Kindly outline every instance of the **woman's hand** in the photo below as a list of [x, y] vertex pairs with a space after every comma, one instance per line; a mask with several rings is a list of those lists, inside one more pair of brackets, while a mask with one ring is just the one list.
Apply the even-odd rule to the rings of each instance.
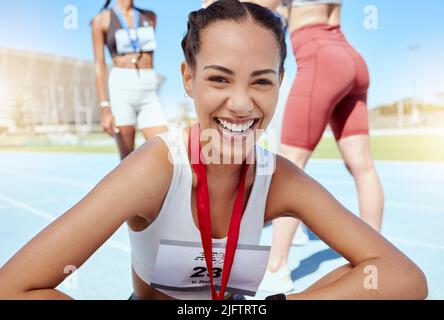
[[109, 107], [106, 107], [101, 109], [101, 125], [103, 129], [106, 133], [112, 137], [116, 136], [114, 135], [118, 133], [119, 133], [119, 129], [115, 126], [115, 121], [113, 116]]

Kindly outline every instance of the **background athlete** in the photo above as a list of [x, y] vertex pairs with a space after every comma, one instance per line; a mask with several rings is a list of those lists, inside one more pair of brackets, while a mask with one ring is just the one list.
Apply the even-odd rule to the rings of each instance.
[[[121, 159], [125, 157], [134, 150], [136, 131], [136, 125], [146, 139], [167, 130], [165, 117], [157, 94], [158, 84], [158, 79], [153, 67], [153, 57], [156, 46], [155, 30], [157, 17], [154, 12], [134, 7], [133, 0], [117, 0], [114, 7], [110, 8], [111, 1], [107, 0], [101, 11], [92, 21], [92, 30], [94, 54], [94, 63], [97, 93], [101, 106], [101, 122], [104, 130], [116, 139]], [[105, 47], [107, 47], [113, 61], [113, 67], [108, 77], [108, 70], [105, 57]], [[107, 83], [109, 91], [109, 100], [108, 96]]]

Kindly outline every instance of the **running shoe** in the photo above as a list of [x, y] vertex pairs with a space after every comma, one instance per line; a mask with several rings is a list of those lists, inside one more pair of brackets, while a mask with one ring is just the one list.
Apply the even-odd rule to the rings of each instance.
[[262, 291], [274, 293], [284, 293], [289, 292], [294, 290], [294, 285], [291, 279], [290, 271], [288, 266], [284, 266], [274, 273], [267, 270], [261, 283], [258, 290]]

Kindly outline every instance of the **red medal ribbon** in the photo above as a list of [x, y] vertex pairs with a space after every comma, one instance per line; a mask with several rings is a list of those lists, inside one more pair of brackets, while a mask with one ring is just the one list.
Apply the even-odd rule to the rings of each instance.
[[[208, 187], [206, 171], [206, 167], [202, 160], [200, 140], [200, 131], [199, 124], [196, 124], [191, 127], [188, 142], [188, 147], [192, 165], [197, 177], [196, 198], [196, 205], [198, 213], [198, 219], [205, 259], [210, 279], [210, 284], [213, 300], [222, 300], [224, 296], [229, 279], [238, 241], [241, 221], [243, 212], [242, 213], [243, 200], [245, 189], [246, 174], [250, 165], [244, 162], [243, 167], [242, 176], [238, 188], [238, 193], [233, 206], [225, 251], [225, 255], [222, 274], [221, 288], [218, 294], [215, 288], [214, 284], [212, 252], [212, 233], [211, 222], [210, 205]], [[193, 146], [199, 145], [199, 157], [197, 163], [193, 163], [192, 150], [191, 146], [193, 142]]]

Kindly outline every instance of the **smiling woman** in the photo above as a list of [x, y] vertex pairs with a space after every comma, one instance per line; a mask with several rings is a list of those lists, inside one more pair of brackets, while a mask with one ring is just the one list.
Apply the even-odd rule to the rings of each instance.
[[[230, 150], [231, 141], [247, 140], [257, 129], [266, 128], [274, 113], [284, 70], [284, 64], [286, 56], [286, 44], [280, 21], [269, 11], [255, 4], [226, 6], [222, 3], [215, 3], [207, 9], [189, 14], [188, 33], [182, 41], [182, 46], [186, 60], [182, 67], [184, 85], [188, 95], [193, 98], [200, 123], [201, 130], [213, 129], [218, 131], [224, 150]], [[213, 138], [211, 142], [215, 153], [223, 155]], [[260, 56], [248, 54], [245, 50], [261, 52]], [[226, 34], [239, 34], [239, 37], [225, 37]], [[222, 15], [226, 19], [211, 19], [217, 15]], [[227, 19], [237, 23], [227, 24]], [[243, 8], [249, 8], [247, 16]], [[227, 56], [228, 48], [232, 53]], [[239, 58], [248, 56], [248, 60]], [[265, 41], [256, 41], [261, 38]], [[255, 23], [244, 23], [250, 21]]]
[[[55, 289], [65, 278], [64, 268], [69, 264], [78, 268], [128, 219], [137, 218], [140, 223], [129, 228], [132, 256], [134, 299], [231, 299], [235, 293], [254, 295], [265, 272], [269, 249], [259, 246], [263, 225], [285, 214], [301, 219], [315, 234], [348, 260], [348, 264], [334, 271], [303, 292], [287, 296], [291, 299], [369, 299], [373, 298], [422, 299], [427, 295], [427, 283], [421, 270], [383, 237], [342, 206], [323, 188], [290, 162], [257, 146], [247, 149], [240, 163], [206, 163], [207, 157], [200, 151], [207, 147], [220, 156], [225, 156], [225, 150], [213, 149], [213, 142], [203, 138], [207, 129], [221, 132], [217, 140], [231, 147], [231, 137], [241, 135], [244, 139], [251, 132], [266, 129], [276, 107], [285, 56], [284, 34], [277, 19], [271, 11], [251, 3], [241, 3], [236, 0], [221, 0], [207, 8], [190, 14], [187, 34], [182, 42], [186, 59], [182, 67], [184, 87], [195, 103], [198, 122], [190, 127], [162, 134], [151, 139], [129, 156], [83, 199], [34, 238], [0, 269], [0, 298], [27, 299], [69, 299], [67, 295]], [[369, 266], [378, 273], [378, 289], [369, 291], [364, 285]], [[275, 163], [275, 170], [267, 173], [261, 170], [261, 163]], [[254, 161], [247, 163], [247, 159], [252, 153]]]

